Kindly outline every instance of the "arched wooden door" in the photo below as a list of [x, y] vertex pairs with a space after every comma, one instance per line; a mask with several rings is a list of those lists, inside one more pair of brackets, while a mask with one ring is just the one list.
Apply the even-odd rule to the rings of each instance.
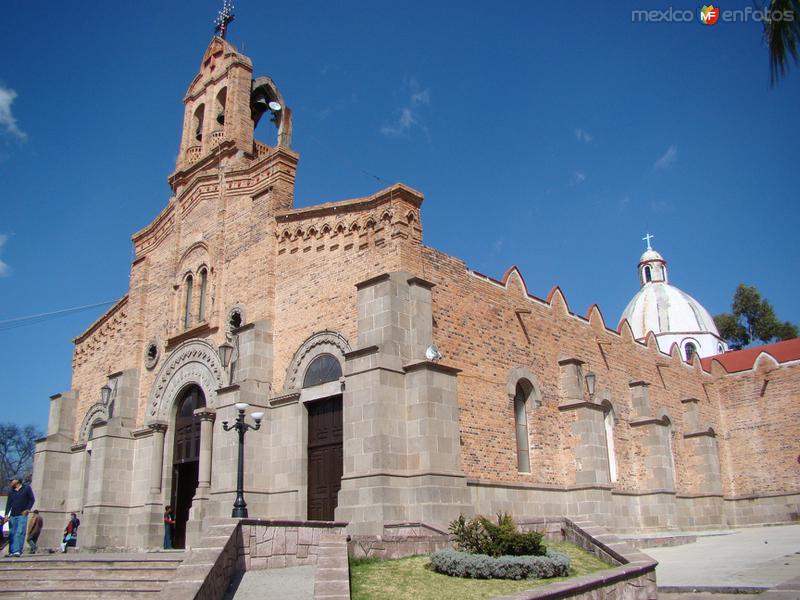
[[192, 502], [198, 483], [200, 443], [200, 419], [193, 414], [195, 410], [206, 406], [204, 394], [198, 386], [192, 385], [184, 390], [178, 402], [173, 451], [173, 470], [171, 500], [171, 505], [174, 513], [175, 523], [173, 546], [179, 548], [185, 548], [186, 527]]

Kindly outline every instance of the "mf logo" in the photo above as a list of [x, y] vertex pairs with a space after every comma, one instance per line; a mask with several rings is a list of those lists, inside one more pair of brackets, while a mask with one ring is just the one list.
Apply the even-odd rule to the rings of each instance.
[[703, 24], [708, 25], [714, 25], [718, 21], [720, 14], [719, 8], [712, 5], [704, 5], [700, 12], [700, 19]]

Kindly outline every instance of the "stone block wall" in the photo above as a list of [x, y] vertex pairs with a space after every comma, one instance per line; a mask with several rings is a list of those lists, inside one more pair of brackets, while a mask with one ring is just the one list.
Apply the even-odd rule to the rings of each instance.
[[246, 519], [241, 522], [241, 535], [240, 558], [246, 570], [255, 570], [271, 568], [279, 568], [303, 565], [316, 565], [319, 554], [320, 542], [326, 536], [345, 537], [344, 530], [347, 523], [299, 521], [289, 521]]

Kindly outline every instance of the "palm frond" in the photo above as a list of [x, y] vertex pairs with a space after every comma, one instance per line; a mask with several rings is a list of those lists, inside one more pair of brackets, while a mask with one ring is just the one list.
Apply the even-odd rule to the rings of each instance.
[[784, 76], [791, 60], [797, 63], [800, 44], [800, 0], [771, 0], [767, 6], [768, 14], [764, 22], [764, 37], [769, 51], [770, 73], [770, 81], [773, 86]]

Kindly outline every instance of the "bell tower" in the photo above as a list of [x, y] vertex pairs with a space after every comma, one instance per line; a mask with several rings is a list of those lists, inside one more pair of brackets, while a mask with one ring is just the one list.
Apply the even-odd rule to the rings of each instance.
[[[239, 52], [223, 37], [215, 35], [203, 56], [199, 71], [191, 83], [184, 98], [184, 118], [180, 147], [175, 171], [169, 180], [173, 187], [192, 173], [212, 164], [224, 156], [233, 157], [236, 162], [257, 160], [277, 148], [291, 150], [291, 112], [273, 81], [268, 77], [253, 78], [252, 60]], [[254, 130], [262, 118], [269, 118], [277, 127], [277, 139], [274, 145], [255, 141]]]

